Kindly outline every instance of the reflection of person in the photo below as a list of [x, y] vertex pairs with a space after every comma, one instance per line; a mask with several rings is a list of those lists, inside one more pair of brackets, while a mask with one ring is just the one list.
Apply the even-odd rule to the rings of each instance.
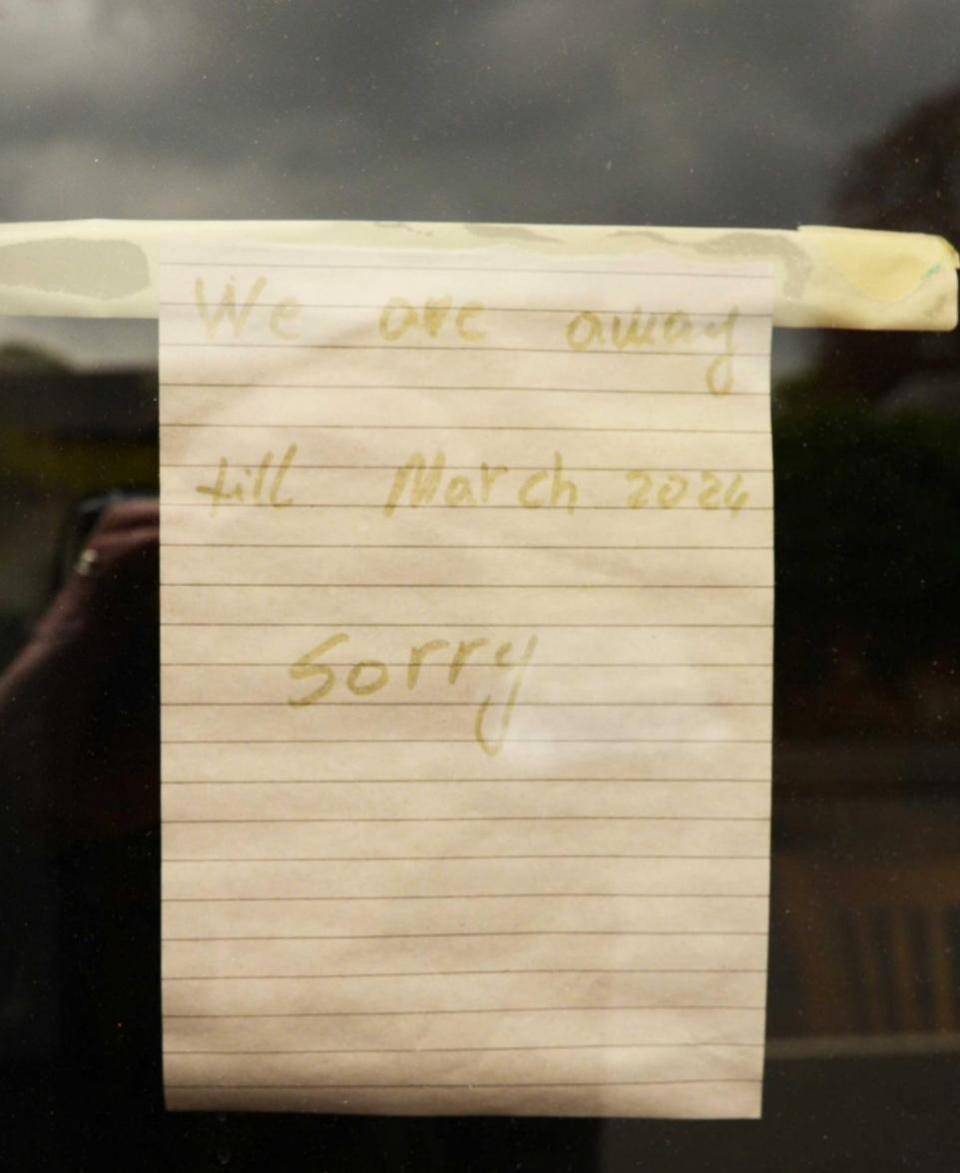
[[7, 926], [0, 941], [0, 1032], [20, 1042], [20, 1049], [49, 1055], [42, 1080], [68, 1080], [61, 1103], [82, 1112], [112, 1104], [156, 1081], [157, 1054], [159, 713], [158, 708], [158, 507], [155, 500], [129, 499], [109, 506], [92, 530], [74, 568], [18, 657], [0, 677], [0, 920]]
[[6, 798], [34, 830], [59, 842], [146, 826], [156, 815], [156, 660], [158, 508], [154, 500], [134, 499], [112, 505], [96, 525], [70, 576], [17, 659], [0, 678], [0, 742], [8, 791]]

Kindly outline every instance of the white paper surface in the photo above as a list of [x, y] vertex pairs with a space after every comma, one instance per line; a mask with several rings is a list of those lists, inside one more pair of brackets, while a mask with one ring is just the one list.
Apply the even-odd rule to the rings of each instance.
[[760, 1115], [765, 1013], [769, 854], [773, 525], [769, 395], [772, 277], [762, 266], [689, 264], [672, 257], [534, 257], [508, 246], [460, 253], [199, 245], [172, 253], [160, 267], [163, 788], [163, 992], [166, 1101], [171, 1108], [704, 1117]]

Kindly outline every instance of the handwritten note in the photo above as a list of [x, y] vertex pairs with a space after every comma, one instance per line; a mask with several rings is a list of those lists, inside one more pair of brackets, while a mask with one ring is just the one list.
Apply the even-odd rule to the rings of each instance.
[[171, 1108], [702, 1117], [759, 1116], [764, 1042], [769, 860], [773, 510], [768, 397], [772, 278], [762, 267], [689, 265], [674, 258], [562, 256], [518, 249], [369, 251], [205, 245], [172, 253], [160, 269], [163, 786], [163, 998], [166, 1101]]

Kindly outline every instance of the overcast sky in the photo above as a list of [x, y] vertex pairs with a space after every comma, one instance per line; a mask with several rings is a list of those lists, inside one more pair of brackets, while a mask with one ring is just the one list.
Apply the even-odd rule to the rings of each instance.
[[959, 0], [423, 0], [0, 0], [0, 116], [4, 128], [0, 220], [28, 220], [84, 217], [453, 219], [774, 227], [836, 220], [830, 200], [856, 149], [901, 119], [918, 101], [960, 84]]

